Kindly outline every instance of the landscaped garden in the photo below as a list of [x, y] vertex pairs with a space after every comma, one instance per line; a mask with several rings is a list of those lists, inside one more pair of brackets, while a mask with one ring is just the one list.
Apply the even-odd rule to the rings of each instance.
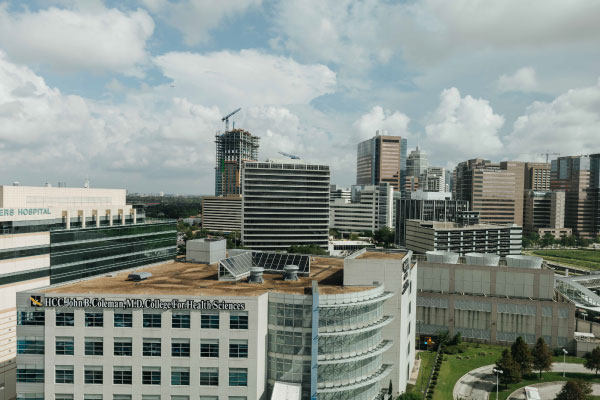
[[539, 256], [549, 261], [554, 261], [563, 264], [592, 269], [600, 269], [600, 251], [594, 250], [576, 249], [578, 250], [558, 249], [552, 250], [534, 250], [530, 251], [531, 254]]

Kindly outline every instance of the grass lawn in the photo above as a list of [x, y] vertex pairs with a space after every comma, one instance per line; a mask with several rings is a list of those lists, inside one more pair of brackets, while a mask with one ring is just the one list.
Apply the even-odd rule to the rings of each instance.
[[412, 389], [412, 391], [422, 393], [427, 384], [430, 375], [433, 368], [436, 352], [427, 351], [418, 352], [421, 358], [421, 365], [419, 371], [419, 375], [416, 384]]
[[460, 353], [455, 355], [444, 355], [445, 361], [443, 360], [433, 398], [435, 400], [448, 400], [452, 399], [453, 388], [457, 381], [465, 374], [471, 370], [483, 366], [493, 364], [499, 359], [502, 351], [508, 347], [481, 344], [476, 348], [477, 344], [471, 343], [463, 343], [467, 346], [464, 353]]
[[[592, 374], [570, 373], [566, 373], [566, 377], [564, 379], [561, 372], [549, 372], [543, 373], [541, 381], [539, 378], [539, 374], [524, 379], [519, 383], [508, 385], [508, 389], [503, 390], [504, 386], [500, 384], [499, 400], [504, 400], [514, 391], [520, 388], [538, 383], [557, 381], [563, 381], [571, 379], [581, 379], [593, 382], [600, 383], [600, 376], [596, 377]], [[489, 397], [495, 399], [495, 394]]]
[[554, 261], [565, 264], [592, 269], [600, 269], [600, 251], [590, 250], [558, 250], [533, 250], [529, 252], [535, 255], [540, 256], [549, 261]]
[[[567, 356], [566, 359], [566, 363], [579, 364], [584, 364], [585, 360], [584, 358], [580, 357], [571, 356]], [[553, 362], [563, 362], [563, 356], [553, 356], [552, 358]]]

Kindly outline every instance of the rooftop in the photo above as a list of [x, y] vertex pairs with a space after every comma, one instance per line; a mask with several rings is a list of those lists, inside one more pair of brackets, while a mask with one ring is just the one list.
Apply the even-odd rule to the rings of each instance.
[[[310, 275], [306, 277], [299, 276], [299, 281], [283, 281], [282, 274], [264, 273], [262, 284], [248, 283], [244, 280], [239, 282], [218, 280], [218, 264], [202, 264], [175, 262], [146, 267], [137, 268], [136, 272], [148, 271], [152, 273], [152, 277], [139, 282], [128, 281], [128, 276], [131, 271], [124, 271], [113, 274], [114, 276], [101, 276], [68, 284], [52, 286], [40, 290], [48, 293], [91, 294], [128, 294], [139, 295], [143, 294], [162, 295], [186, 295], [190, 296], [219, 295], [255, 296], [269, 291], [294, 294], [306, 294], [311, 293], [312, 280], [317, 280], [319, 284], [319, 290], [321, 294], [339, 294], [362, 291], [372, 287], [343, 286], [343, 266], [344, 262], [343, 258], [315, 257], [310, 266]], [[357, 258], [402, 258], [403, 253], [389, 253], [367, 252]]]
[[356, 257], [356, 259], [399, 259], [399, 260], [403, 259], [406, 254], [407, 253], [401, 252], [391, 252], [387, 253], [383, 252], [367, 251]]
[[491, 229], [502, 229], [514, 226], [512, 224], [501, 225], [499, 224], [477, 224], [464, 226], [458, 225], [454, 222], [432, 221], [408, 220], [418, 222], [423, 227], [430, 227], [436, 230], [468, 230]]

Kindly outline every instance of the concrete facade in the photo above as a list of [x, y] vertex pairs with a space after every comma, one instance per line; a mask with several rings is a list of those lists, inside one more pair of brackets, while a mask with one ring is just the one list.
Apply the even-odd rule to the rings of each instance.
[[394, 192], [392, 186], [388, 184], [384, 184], [377, 186], [368, 185], [359, 187], [353, 186], [354, 196], [355, 201], [350, 202], [345, 199], [336, 199], [330, 205], [330, 222], [329, 227], [343, 232], [358, 232], [367, 231], [374, 232], [383, 227], [393, 227], [394, 208], [393, 207]]
[[564, 228], [565, 208], [565, 192], [557, 191], [538, 191], [530, 190], [525, 193], [524, 223], [523, 227], [525, 232], [536, 232], [540, 228], [546, 228], [557, 229]]
[[186, 261], [190, 262], [211, 264], [217, 262], [226, 257], [227, 248], [226, 247], [227, 241], [224, 239], [196, 239], [186, 241]]
[[377, 131], [375, 137], [364, 141], [358, 144], [357, 149], [357, 174], [356, 185], [378, 185], [381, 183], [389, 183], [398, 192], [404, 192], [406, 173], [407, 151], [407, 140], [397, 136], [390, 136], [382, 132]]
[[211, 231], [224, 232], [241, 231], [242, 199], [241, 195], [230, 195], [228, 196], [204, 196], [202, 199], [202, 227]]

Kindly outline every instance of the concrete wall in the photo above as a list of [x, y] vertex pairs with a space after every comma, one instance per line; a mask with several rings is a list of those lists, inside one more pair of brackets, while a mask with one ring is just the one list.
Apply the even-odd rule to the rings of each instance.
[[219, 261], [227, 257], [226, 254], [226, 239], [219, 240], [207, 239], [197, 239], [195, 240], [188, 240], [186, 243], [186, 260], [189, 262], [206, 263], [211, 264]]

